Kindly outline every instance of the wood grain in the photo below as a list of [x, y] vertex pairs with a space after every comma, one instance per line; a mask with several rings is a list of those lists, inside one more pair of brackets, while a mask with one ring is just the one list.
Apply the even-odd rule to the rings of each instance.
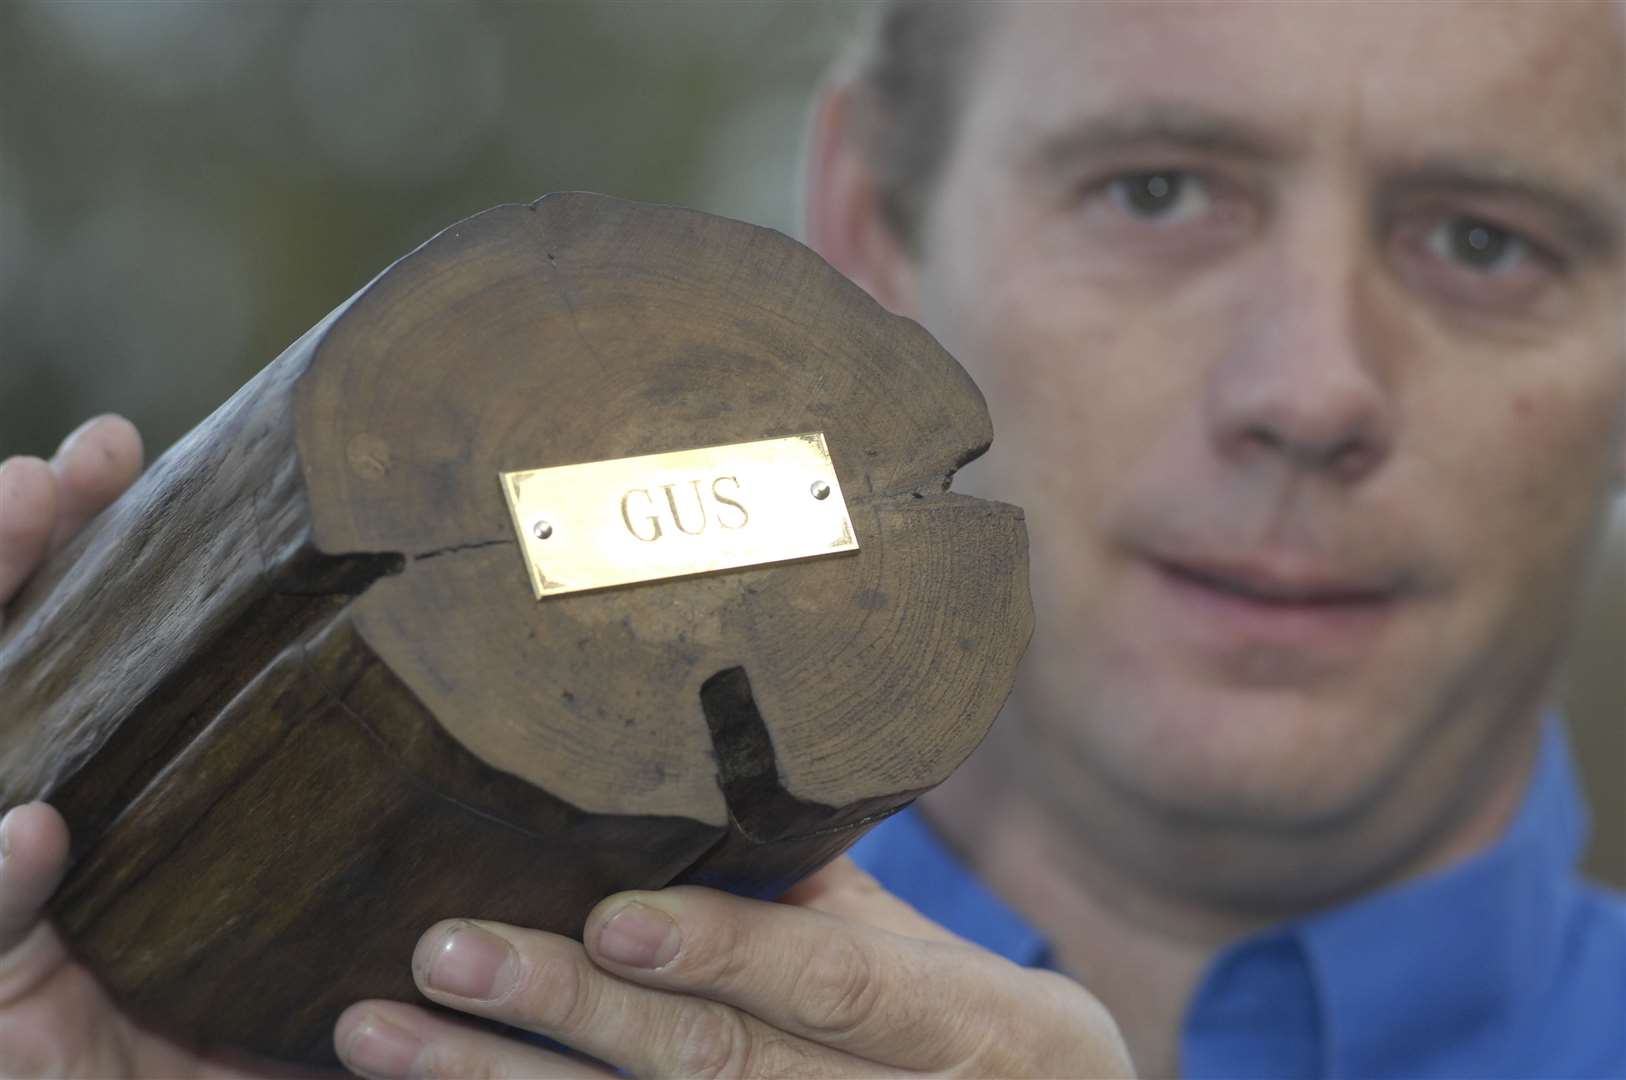
[[[949, 477], [991, 439], [984, 401], [962, 369], [914, 323], [891, 316], [806, 249], [773, 231], [688, 211], [575, 194], [494, 209], [454, 226], [394, 265], [295, 345], [174, 449], [24, 590], [0, 637], [0, 781], [8, 803], [44, 795], [63, 808], [75, 833], [76, 865], [54, 906], [64, 932], [123, 1002], [173, 1029], [290, 1059], [332, 1061], [328, 1029], [340, 1009], [361, 996], [414, 997], [406, 962], [417, 935], [438, 917], [481, 916], [575, 934], [592, 903], [614, 890], [692, 880], [772, 896], [838, 853], [866, 828], [944, 778], [974, 749], [1001, 706], [1032, 627], [1021, 511], [949, 493]], [[814, 431], [825, 432], [861, 545], [859, 553], [534, 601], [496, 477], [497, 473]]]

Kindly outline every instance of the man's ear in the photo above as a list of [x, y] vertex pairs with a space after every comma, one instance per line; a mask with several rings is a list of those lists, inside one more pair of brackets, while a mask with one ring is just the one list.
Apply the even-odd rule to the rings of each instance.
[[810, 246], [891, 312], [915, 317], [914, 260], [882, 216], [880, 186], [859, 139], [856, 92], [849, 82], [833, 82], [820, 93], [813, 119], [807, 155], [804, 197], [805, 231]]

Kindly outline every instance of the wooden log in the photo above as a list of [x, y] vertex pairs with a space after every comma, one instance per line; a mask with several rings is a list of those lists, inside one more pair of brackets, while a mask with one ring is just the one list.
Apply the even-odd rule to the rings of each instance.
[[[416, 936], [443, 916], [490, 918], [577, 935], [593, 902], [618, 889], [695, 881], [771, 896], [839, 852], [866, 828], [941, 780], [973, 750], [1004, 701], [1032, 626], [1021, 511], [949, 493], [949, 477], [990, 442], [986, 407], [971, 380], [915, 323], [889, 315], [805, 248], [774, 232], [698, 213], [572, 193], [488, 211], [448, 229], [397, 263], [317, 326], [169, 452], [22, 591], [0, 637], [0, 786], [7, 804], [43, 796], [61, 807], [75, 834], [75, 864], [53, 907], [63, 932], [121, 1002], [170, 1030], [282, 1058], [330, 1063], [330, 1026], [343, 1006], [366, 995], [415, 999], [407, 963]], [[861, 546], [857, 553], [535, 600], [497, 473], [768, 438], [822, 430]]]

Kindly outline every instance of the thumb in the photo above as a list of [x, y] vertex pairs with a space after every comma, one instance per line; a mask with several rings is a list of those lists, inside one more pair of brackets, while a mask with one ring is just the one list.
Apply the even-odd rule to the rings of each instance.
[[66, 958], [60, 939], [43, 917], [44, 906], [66, 872], [68, 852], [68, 830], [62, 818], [54, 809], [40, 802], [15, 807], [0, 820], [0, 1005], [25, 993]]
[[850, 857], [842, 856], [799, 883], [780, 898], [780, 903], [801, 907], [863, 923], [907, 937], [930, 941], [964, 943], [963, 939], [928, 919], [909, 904], [890, 893], [872, 876], [860, 868]]

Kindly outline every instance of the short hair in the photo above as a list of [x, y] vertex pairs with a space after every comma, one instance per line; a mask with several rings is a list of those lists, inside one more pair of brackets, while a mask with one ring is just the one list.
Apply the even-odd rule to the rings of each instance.
[[954, 146], [963, 103], [961, 99], [981, 18], [980, 5], [959, 0], [887, 0], [877, 4], [861, 30], [855, 53], [854, 90], [857, 138], [879, 184], [880, 212], [884, 222], [912, 253], [920, 253], [923, 220], [936, 184]]

